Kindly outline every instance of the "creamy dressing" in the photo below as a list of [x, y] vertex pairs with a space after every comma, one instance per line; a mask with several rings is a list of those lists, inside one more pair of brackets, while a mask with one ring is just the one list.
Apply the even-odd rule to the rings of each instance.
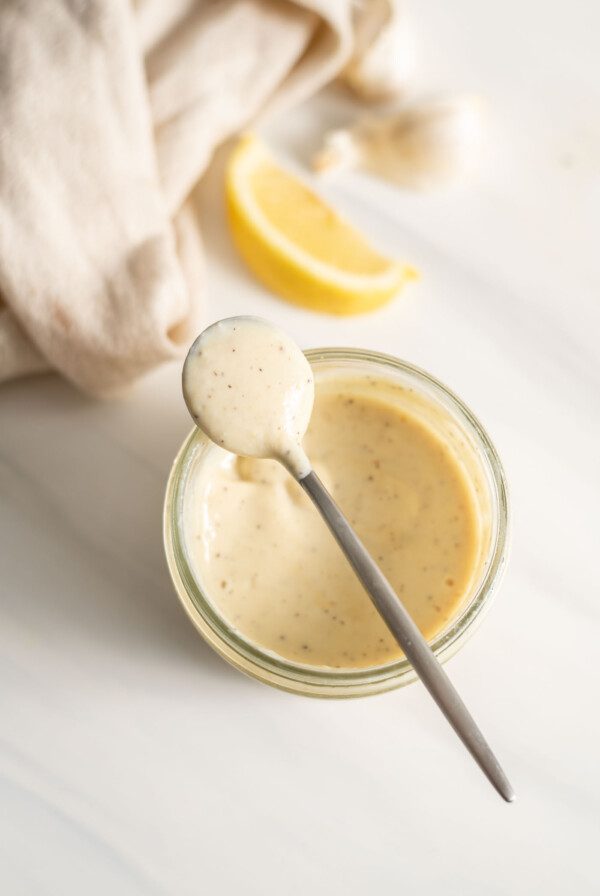
[[188, 408], [198, 426], [218, 445], [238, 455], [260, 458], [272, 458], [284, 463], [297, 479], [310, 473], [310, 464], [301, 446], [310, 418], [314, 399], [314, 384], [312, 370], [303, 354], [294, 341], [283, 332], [258, 318], [236, 317], [218, 322], [204, 331], [194, 344], [186, 360], [183, 375], [183, 391]]
[[[247, 640], [293, 662], [337, 668], [366, 668], [391, 662], [403, 655], [319, 515], [299, 485], [276, 462], [237, 457], [212, 449], [191, 477], [184, 530], [191, 567], [216, 611]], [[455, 616], [469, 591], [478, 561], [481, 539], [477, 505], [471, 484], [453, 448], [422, 420], [416, 396], [403, 393], [403, 407], [394, 401], [389, 383], [369, 377], [344, 378], [343, 373], [317, 382], [315, 406], [304, 444], [315, 468], [388, 578], [424, 635], [431, 640]], [[278, 364], [279, 343], [257, 330], [266, 359], [252, 353], [239, 369], [227, 367], [223, 378], [216, 354], [205, 356], [204, 377], [227, 381], [251, 365]], [[252, 417], [242, 422], [242, 438], [253, 432]], [[303, 427], [293, 424], [286, 431], [290, 441]], [[244, 454], [266, 453], [264, 442]], [[268, 438], [281, 446], [275, 429]], [[286, 394], [286, 386], [278, 387], [278, 395]], [[224, 422], [216, 420], [213, 432]], [[220, 400], [229, 396], [220, 389]]]

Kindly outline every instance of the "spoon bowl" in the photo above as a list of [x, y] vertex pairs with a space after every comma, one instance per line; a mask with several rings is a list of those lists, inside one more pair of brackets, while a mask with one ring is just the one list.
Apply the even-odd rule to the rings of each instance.
[[276, 459], [289, 468], [296, 477], [307, 474], [311, 466], [300, 445], [309, 423], [314, 401], [314, 381], [312, 369], [299, 347], [287, 334], [259, 318], [246, 316], [219, 321], [207, 328], [193, 343], [184, 362], [182, 384], [184, 398], [195, 423], [219, 446], [241, 456]]

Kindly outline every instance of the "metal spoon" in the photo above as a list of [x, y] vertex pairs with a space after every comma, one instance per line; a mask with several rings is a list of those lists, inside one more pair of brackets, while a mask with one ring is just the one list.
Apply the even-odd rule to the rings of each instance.
[[454, 687], [399, 598], [311, 466], [301, 447], [301, 440], [308, 425], [314, 392], [312, 372], [299, 347], [284, 333], [259, 319], [243, 317], [221, 321], [205, 330], [192, 345], [184, 364], [182, 381], [184, 397], [195, 422], [214, 441], [237, 454], [277, 459], [284, 464], [316, 506], [375, 606], [427, 689], [479, 766], [500, 795], [508, 802], [515, 800], [515, 794], [499, 763]]

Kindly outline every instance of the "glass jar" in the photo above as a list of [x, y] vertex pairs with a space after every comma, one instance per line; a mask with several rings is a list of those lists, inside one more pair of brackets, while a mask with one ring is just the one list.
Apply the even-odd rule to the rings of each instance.
[[[375, 378], [390, 387], [385, 399], [404, 406], [434, 429], [460, 461], [471, 484], [478, 511], [481, 538], [479, 556], [470, 587], [457, 613], [430, 643], [434, 652], [442, 663], [459, 649], [481, 620], [499, 583], [505, 562], [508, 526], [507, 488], [502, 466], [492, 443], [478, 420], [456, 395], [426, 372], [394, 357], [370, 351], [341, 348], [307, 350], [306, 355], [313, 368], [316, 382], [322, 377], [342, 375]], [[291, 692], [322, 697], [349, 697], [378, 693], [407, 684], [416, 678], [410, 663], [404, 658], [379, 666], [360, 670], [313, 667], [279, 657], [247, 640], [218, 614], [194, 573], [188, 558], [183, 523], [190, 476], [214, 448], [200, 430], [194, 429], [181, 448], [174, 462], [168, 482], [164, 510], [164, 539], [167, 561], [176, 591], [194, 625], [213, 648], [239, 670], [266, 683]]]

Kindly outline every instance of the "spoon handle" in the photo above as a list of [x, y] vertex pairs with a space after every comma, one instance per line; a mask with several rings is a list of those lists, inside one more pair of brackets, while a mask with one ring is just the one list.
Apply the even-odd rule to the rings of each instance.
[[384, 576], [315, 472], [311, 471], [298, 481], [318, 509], [377, 609], [431, 695], [488, 779], [502, 797], [508, 802], [515, 800], [515, 794], [500, 765], [469, 712], [424, 638]]

